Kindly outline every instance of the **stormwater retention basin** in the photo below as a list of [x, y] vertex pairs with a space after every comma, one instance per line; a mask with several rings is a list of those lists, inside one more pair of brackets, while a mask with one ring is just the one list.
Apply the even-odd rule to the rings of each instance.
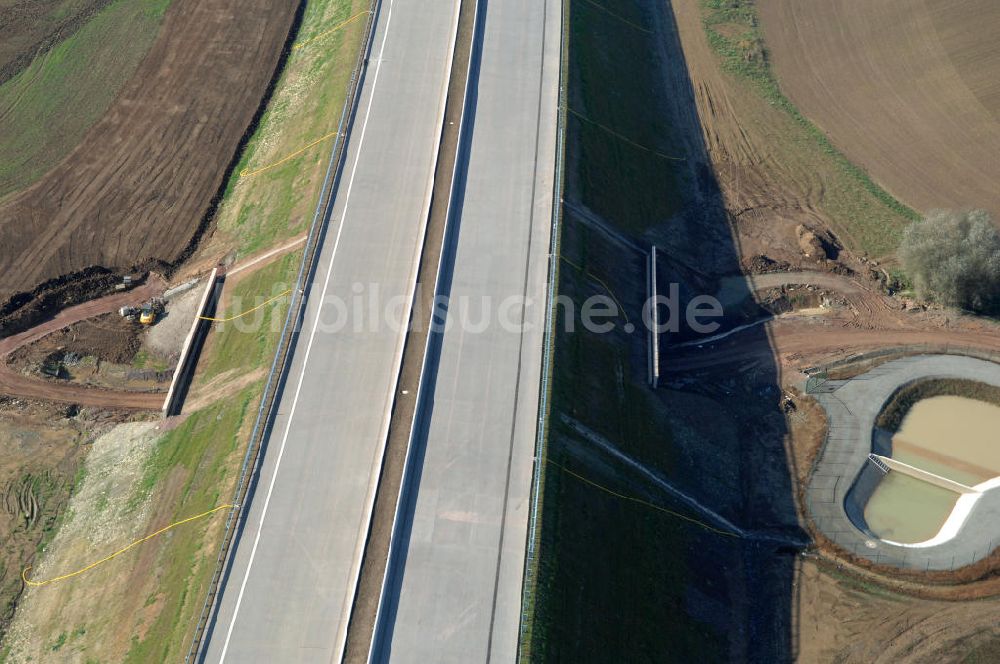
[[[984, 392], [966, 381], [925, 381], [901, 388], [886, 404], [880, 423], [891, 425], [894, 419], [899, 424], [895, 432], [877, 427], [873, 432], [871, 458], [858, 474], [845, 500], [845, 510], [853, 523], [868, 536], [903, 546], [922, 547], [934, 545], [957, 536], [982, 492], [992, 489], [1000, 472], [1000, 406], [984, 400], [951, 394], [934, 394], [941, 391], [958, 391], [963, 388], [976, 395]], [[920, 398], [923, 393], [934, 395]]]

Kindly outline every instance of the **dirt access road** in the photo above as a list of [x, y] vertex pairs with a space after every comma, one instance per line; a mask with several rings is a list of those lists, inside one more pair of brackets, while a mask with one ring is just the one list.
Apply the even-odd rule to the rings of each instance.
[[788, 368], [800, 368], [860, 352], [889, 346], [928, 345], [965, 347], [1000, 352], [1000, 334], [961, 329], [932, 331], [915, 328], [896, 328], [868, 329], [820, 325], [798, 316], [778, 317], [766, 324], [769, 338], [748, 345], [745, 334], [736, 333], [722, 340], [699, 347], [694, 346], [680, 350], [668, 350], [664, 368], [670, 372], [690, 371], [745, 362], [754, 359], [777, 357], [781, 366]]
[[248, 129], [278, 63], [299, 3], [288, 0], [175, 0], [170, 5], [157, 40], [108, 112], [91, 128], [81, 144], [31, 188], [6, 199], [0, 207], [0, 302], [17, 292], [30, 291], [40, 283], [96, 265], [118, 269], [179, 260], [198, 232], [243, 135]]
[[1000, 4], [993, 0], [918, 0], [860, 3], [847, 0], [759, 0], [760, 16], [765, 38], [781, 88], [805, 115], [822, 128], [839, 149], [903, 202], [923, 212], [938, 208], [985, 208], [1000, 220], [1000, 89], [1000, 51], [995, 46], [1000, 23]]
[[[988, 321], [943, 310], [904, 309], [902, 300], [884, 295], [861, 280], [836, 274], [807, 271], [792, 271], [749, 276], [756, 292], [790, 285], [815, 285], [843, 303], [825, 312], [793, 313], [760, 322], [769, 330], [766, 339], [737, 332], [723, 338], [699, 345], [690, 342], [683, 347], [668, 348], [664, 366], [668, 372], [698, 370], [744, 362], [752, 359], [776, 357], [779, 366], [795, 369], [848, 354], [888, 346], [924, 345], [959, 346], [1000, 352], [1000, 326]], [[733, 278], [723, 281], [722, 287], [716, 295], [725, 302], [737, 281]], [[751, 336], [758, 341], [748, 343]]]
[[[159, 410], [163, 404], [164, 395], [159, 393], [142, 393], [106, 390], [30, 377], [20, 374], [7, 364], [6, 360], [15, 350], [39, 340], [52, 333], [84, 320], [115, 311], [125, 305], [136, 305], [163, 294], [167, 284], [160, 276], [153, 274], [144, 284], [127, 292], [114, 294], [65, 309], [49, 320], [26, 331], [0, 340], [0, 394], [89, 406], [145, 410]], [[235, 279], [230, 278], [226, 283], [230, 287], [241, 279], [265, 267], [289, 252], [297, 249], [306, 240], [303, 235], [277, 248], [263, 250], [232, 266], [227, 272], [228, 277], [239, 274]], [[215, 398], [205, 395], [200, 399], [203, 404]]]
[[7, 357], [18, 348], [36, 341], [53, 332], [94, 316], [116, 311], [123, 305], [135, 305], [162, 294], [166, 283], [158, 277], [151, 276], [146, 283], [129, 291], [115, 294], [66, 309], [50, 320], [19, 334], [0, 340], [0, 393], [15, 396], [45, 401], [69, 403], [85, 406], [140, 410], [158, 410], [163, 407], [164, 395], [159, 393], [136, 393], [102, 390], [70, 383], [50, 381], [23, 375], [17, 372], [6, 363]]

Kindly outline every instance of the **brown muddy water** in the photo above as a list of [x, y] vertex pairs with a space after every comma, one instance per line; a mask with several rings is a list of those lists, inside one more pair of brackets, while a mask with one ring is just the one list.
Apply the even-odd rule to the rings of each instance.
[[904, 543], [916, 543], [928, 540], [936, 535], [953, 509], [959, 494], [896, 471], [890, 471], [882, 480], [865, 506], [864, 515], [869, 528], [879, 538]]
[[936, 396], [918, 401], [909, 411], [893, 441], [893, 458], [960, 483], [971, 486], [1000, 475], [1000, 407], [985, 402], [958, 396]]
[[[893, 440], [892, 458], [970, 487], [1000, 475], [1000, 407], [985, 402], [959, 396], [939, 396], [920, 400], [910, 409]], [[960, 494], [894, 470], [883, 478], [865, 507], [865, 519], [873, 533], [884, 539], [905, 543], [915, 543], [925, 541], [935, 536], [952, 511]]]

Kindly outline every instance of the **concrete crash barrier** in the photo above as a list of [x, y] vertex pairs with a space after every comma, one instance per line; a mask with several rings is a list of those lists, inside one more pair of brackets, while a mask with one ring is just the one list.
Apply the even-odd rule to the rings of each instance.
[[214, 268], [210, 274], [190, 328], [184, 342], [162, 410], [163, 417], [168, 417], [179, 413], [190, 384], [195, 366], [211, 322], [205, 319], [213, 314], [219, 298], [223, 277], [218, 268]]

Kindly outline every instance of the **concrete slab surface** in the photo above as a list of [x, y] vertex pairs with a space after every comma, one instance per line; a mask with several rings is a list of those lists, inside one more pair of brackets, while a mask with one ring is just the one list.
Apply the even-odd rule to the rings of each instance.
[[252, 496], [245, 527], [238, 540], [205, 651], [208, 662], [340, 662], [396, 382], [405, 329], [368, 318], [360, 325], [351, 304], [360, 295], [366, 298], [377, 290], [379, 303], [411, 303], [441, 127], [459, 0], [383, 0], [377, 19], [371, 54], [328, 229], [319, 254], [316, 275], [273, 430], [267, 440], [259, 480]]
[[449, 326], [434, 339], [420, 399], [430, 399], [428, 409], [419, 408], [410, 449], [413, 466], [398, 518], [407, 521], [391, 555], [388, 593], [373, 661], [435, 663], [515, 662], [537, 416], [548, 256], [553, 199], [561, 17], [559, 0], [491, 0], [480, 3], [483, 39], [474, 98], [474, 116], [463, 187], [457, 188], [449, 237], [455, 259], [441, 289], [449, 296]]

